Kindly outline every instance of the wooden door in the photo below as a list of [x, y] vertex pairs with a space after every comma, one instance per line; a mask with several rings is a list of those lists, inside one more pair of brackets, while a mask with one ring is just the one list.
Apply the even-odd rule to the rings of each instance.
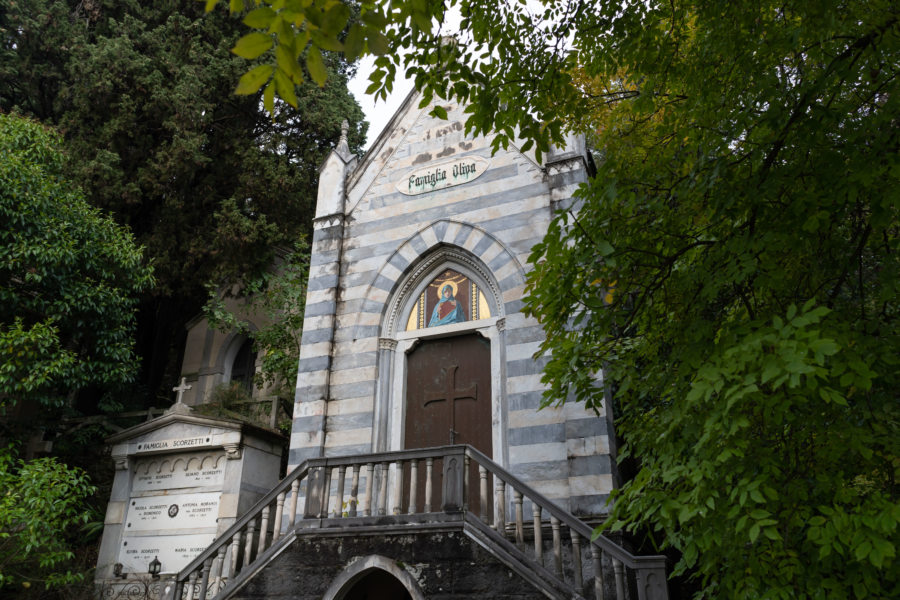
[[[454, 444], [470, 444], [488, 456], [492, 457], [492, 416], [490, 350], [490, 342], [475, 333], [461, 336], [421, 342], [407, 357], [406, 417], [405, 426], [405, 448], [420, 448]], [[470, 468], [469, 483], [473, 490], [478, 490], [478, 467], [473, 463]], [[477, 510], [476, 494], [469, 494], [470, 509]]]

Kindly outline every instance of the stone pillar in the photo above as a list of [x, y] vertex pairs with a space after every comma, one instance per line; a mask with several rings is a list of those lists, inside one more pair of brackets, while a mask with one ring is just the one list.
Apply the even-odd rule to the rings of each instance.
[[327, 158], [320, 169], [320, 176], [310, 262], [310, 269], [296, 390], [289, 459], [290, 470], [306, 459], [323, 456], [326, 431], [327, 402], [329, 397], [331, 363], [336, 325], [336, 309], [340, 293], [340, 270], [344, 229], [345, 179], [356, 163], [355, 156], [350, 153], [346, 141], [347, 125], [345, 120], [340, 142]]
[[372, 447], [374, 452], [383, 452], [391, 450], [389, 443], [389, 430], [391, 397], [390, 399], [395, 353], [398, 345], [396, 339], [386, 338], [380, 338], [378, 356], [378, 385], [376, 392]]

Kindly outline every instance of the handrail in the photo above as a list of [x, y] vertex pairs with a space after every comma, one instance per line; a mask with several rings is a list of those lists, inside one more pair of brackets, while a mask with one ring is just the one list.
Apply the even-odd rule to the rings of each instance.
[[[516, 477], [478, 450], [470, 446], [466, 446], [466, 454], [470, 456], [496, 474], [506, 483], [520, 490], [523, 494], [546, 510], [552, 515], [583, 536], [589, 539], [593, 538], [593, 529], [585, 523], [561, 508], [556, 504]], [[596, 544], [629, 567], [635, 568], [647, 563], [649, 559], [659, 559], [665, 561], [666, 557], [661, 555], [637, 557], [604, 536], [599, 536], [591, 542]]]
[[204, 560], [210, 559], [221, 544], [219, 542], [230, 539], [259, 514], [262, 509], [276, 499], [279, 494], [287, 491], [295, 480], [301, 478], [307, 471], [312, 461], [308, 460], [299, 465], [282, 479], [276, 486], [256, 503], [241, 517], [224, 532], [216, 537], [208, 548], [185, 567], [177, 574], [176, 580], [181, 579], [204, 564]]
[[342, 465], [347, 466], [360, 463], [375, 463], [392, 462], [398, 460], [425, 459], [437, 455], [443, 456], [446, 451], [463, 447], [461, 446], [440, 446], [423, 449], [413, 449], [366, 454], [366, 460], [360, 462], [360, 456], [329, 457], [310, 459], [304, 461], [284, 477], [277, 485], [258, 501], [241, 517], [223, 533], [219, 535], [205, 551], [199, 555], [177, 574], [178, 579], [201, 566], [205, 560], [212, 557], [218, 547], [217, 542], [228, 539], [241, 530], [251, 519], [255, 519], [261, 510], [275, 500], [280, 493], [287, 492], [295, 480], [303, 477], [310, 469], [317, 468], [337, 467]]
[[[602, 600], [605, 586], [602, 559], [604, 552], [612, 559], [616, 597], [625, 600], [625, 566], [633, 571], [640, 600], [667, 599], [664, 556], [636, 556], [602, 535], [592, 540], [592, 528], [480, 452], [466, 444], [436, 447], [347, 456], [308, 459], [299, 465], [177, 574], [167, 600], [207, 600], [232, 593], [252, 578], [294, 536], [287, 534], [299, 528], [329, 528], [346, 519], [369, 519], [355, 522], [368, 528], [383, 526], [382, 515], [393, 514], [392, 523], [408, 514], [418, 524], [447, 518], [436, 513], [463, 513], [463, 522], [481, 519], [476, 529], [492, 536], [497, 547], [514, 548], [508, 539], [510, 522], [515, 526], [516, 552], [531, 562], [532, 568], [551, 577], [545, 584], [579, 590], [586, 584], [583, 575], [594, 581], [595, 599]], [[526, 554], [524, 500], [530, 501], [534, 518], [528, 525], [533, 541], [533, 554]], [[548, 513], [551, 538], [542, 538]], [[582, 548], [588, 551], [586, 571], [582, 571]], [[506, 510], [514, 505], [515, 519], [507, 521]], [[470, 482], [470, 467], [477, 468], [477, 481]], [[506, 502], [507, 485], [512, 492], [512, 503]], [[299, 497], [305, 497], [305, 507], [298, 507]], [[493, 477], [492, 495], [489, 491], [489, 477]], [[349, 478], [349, 494], [344, 493]], [[424, 506], [416, 504], [424, 496]]]

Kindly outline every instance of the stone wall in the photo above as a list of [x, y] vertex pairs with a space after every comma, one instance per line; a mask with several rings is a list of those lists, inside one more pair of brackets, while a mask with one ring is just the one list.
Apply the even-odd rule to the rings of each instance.
[[236, 600], [322, 600], [334, 581], [347, 569], [369, 556], [376, 555], [390, 559], [395, 567], [411, 575], [423, 595], [430, 600], [449, 600], [453, 598], [489, 598], [493, 600], [526, 600], [546, 598], [541, 592], [518, 576], [460, 531], [448, 531], [415, 534], [399, 533], [384, 535], [333, 537], [304, 536], [297, 539], [246, 586], [232, 597]]

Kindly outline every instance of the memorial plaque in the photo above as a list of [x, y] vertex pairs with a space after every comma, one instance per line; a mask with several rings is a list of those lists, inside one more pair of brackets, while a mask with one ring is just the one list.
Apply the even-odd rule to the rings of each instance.
[[225, 468], [224, 463], [226, 459], [224, 452], [206, 453], [199, 452], [179, 455], [139, 459], [136, 463], [133, 490], [137, 492], [162, 489], [167, 490], [189, 487], [208, 487], [221, 489], [224, 479]]
[[218, 516], [221, 492], [210, 492], [206, 493], [182, 494], [155, 496], [132, 498], [129, 503], [125, 529], [126, 534], [137, 531], [145, 531], [215, 527]]
[[476, 179], [488, 170], [491, 162], [483, 157], [469, 156], [445, 163], [415, 170], [408, 173], [396, 184], [396, 189], [401, 193], [407, 195], [417, 195], [467, 183]]
[[151, 441], [145, 441], [137, 444], [136, 453], [164, 451], [173, 451], [184, 450], [211, 444], [213, 438], [209, 435], [199, 436]]
[[172, 535], [162, 536], [128, 536], [124, 538], [119, 554], [119, 560], [123, 565], [123, 572], [140, 573], [147, 573], [149, 564], [155, 556], [161, 562], [161, 573], [173, 573], [179, 571], [209, 546], [215, 538], [215, 534], [209, 534]]

